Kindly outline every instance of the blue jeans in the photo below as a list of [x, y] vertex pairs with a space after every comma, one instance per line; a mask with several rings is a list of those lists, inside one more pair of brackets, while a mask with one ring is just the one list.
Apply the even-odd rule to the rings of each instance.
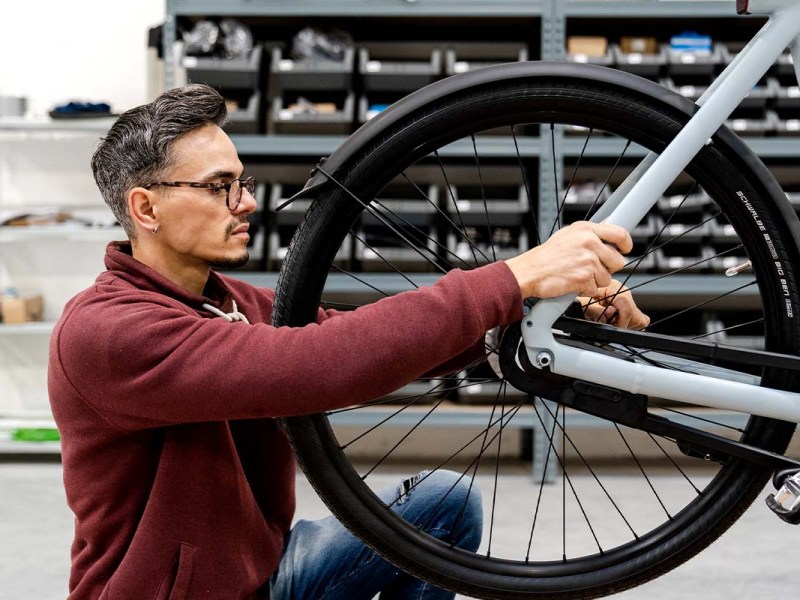
[[[379, 593], [381, 600], [451, 600], [456, 594], [438, 588], [407, 575], [381, 558], [345, 529], [334, 516], [315, 521], [298, 521], [291, 530], [280, 563], [270, 582], [270, 600], [369, 600]], [[470, 486], [470, 479], [465, 475], [456, 485], [459, 475], [448, 471], [437, 471], [423, 479], [391, 507], [406, 520], [432, 535], [467, 550], [476, 551], [479, 545], [482, 531], [482, 503], [477, 485]], [[388, 505], [413, 484], [413, 479], [378, 494]]]

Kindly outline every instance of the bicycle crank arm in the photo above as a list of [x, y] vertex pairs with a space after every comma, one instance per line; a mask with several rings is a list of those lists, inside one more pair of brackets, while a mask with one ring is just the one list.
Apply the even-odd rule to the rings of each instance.
[[675, 441], [683, 453], [691, 456], [724, 463], [730, 458], [737, 458], [775, 470], [800, 469], [800, 462], [762, 449], [672, 421], [666, 418], [648, 413], [649, 399], [646, 395], [632, 393], [585, 381], [558, 376], [545, 369], [534, 368], [529, 362], [525, 346], [521, 343], [521, 332], [518, 324], [508, 328], [504, 334], [500, 347], [500, 363], [503, 374], [511, 385], [524, 392], [551, 400], [563, 405], [608, 421], [657, 435]]

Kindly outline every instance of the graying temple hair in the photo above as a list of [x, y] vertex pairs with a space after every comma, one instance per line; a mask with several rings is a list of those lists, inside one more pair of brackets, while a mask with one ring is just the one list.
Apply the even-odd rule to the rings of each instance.
[[111, 127], [108, 133], [97, 145], [91, 160], [93, 175], [103, 197], [130, 239], [135, 238], [135, 229], [127, 207], [127, 195], [131, 189], [162, 179], [172, 163], [171, 149], [174, 142], [183, 135], [206, 124], [223, 125], [228, 117], [224, 99], [217, 91], [207, 85], [189, 84], [165, 92], [152, 102], [124, 112]]

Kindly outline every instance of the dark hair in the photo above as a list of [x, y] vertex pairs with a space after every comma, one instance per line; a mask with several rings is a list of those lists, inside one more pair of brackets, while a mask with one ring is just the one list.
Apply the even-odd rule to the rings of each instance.
[[101, 139], [96, 147], [91, 160], [93, 175], [103, 197], [124, 229], [129, 238], [135, 238], [135, 229], [127, 208], [127, 195], [132, 188], [163, 178], [172, 163], [171, 149], [174, 142], [183, 135], [206, 124], [224, 125], [227, 117], [227, 111], [224, 99], [217, 91], [207, 85], [189, 84], [165, 92], [152, 102], [126, 111], [114, 123], [105, 137]]

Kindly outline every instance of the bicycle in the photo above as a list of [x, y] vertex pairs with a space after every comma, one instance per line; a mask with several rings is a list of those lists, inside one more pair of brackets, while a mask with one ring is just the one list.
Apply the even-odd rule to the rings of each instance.
[[[606, 219], [631, 231], [636, 243], [624, 280], [639, 294], [668, 275], [716, 272], [715, 293], [700, 291], [670, 314], [658, 314], [646, 332], [626, 331], [582, 319], [571, 297], [534, 302], [518, 326], [507, 329], [497, 350], [503, 377], [495, 380], [483, 364], [470, 365], [459, 377], [421, 382], [425, 391], [389, 400], [406, 403], [360, 433], [340, 441], [331, 423], [335, 414], [286, 419], [284, 424], [310, 482], [340, 520], [371, 546], [407, 572], [462, 593], [485, 598], [589, 598], [622, 591], [670, 571], [709, 545], [743, 514], [775, 472], [780, 495], [770, 497], [771, 507], [790, 523], [800, 519], [797, 499], [800, 463], [784, 455], [800, 416], [800, 281], [800, 220], [767, 167], [723, 123], [788, 46], [800, 81], [800, 3], [796, 0], [737, 0], [739, 13], [769, 14], [769, 21], [695, 104], [653, 82], [611, 69], [571, 63], [522, 63], [484, 68], [449, 78], [412, 93], [370, 121], [320, 164], [292, 202], [312, 202], [295, 234], [279, 276], [274, 324], [298, 326], [314, 321], [328, 280], [352, 277], [379, 296], [427, 283], [451, 268], [469, 268], [516, 253], [529, 232], [535, 244], [572, 218]], [[488, 545], [475, 554], [460, 551], [407, 525], [372, 493], [368, 479], [383, 470], [391, 454], [415, 443], [418, 427], [436, 413], [450, 395], [492, 382], [497, 393], [491, 414], [435, 468], [460, 464], [465, 478], [500, 468], [504, 441], [514, 419], [538, 420], [548, 439], [548, 460], [558, 463], [563, 485], [541, 485], [525, 522], [531, 533], [526, 548], [497, 548], [490, 525], [503, 495], [495, 482], [491, 495]], [[616, 498], [570, 435], [566, 408], [588, 413], [608, 424], [643, 483], [637, 497]], [[552, 224], [537, 222], [525, 135], [540, 125], [543, 148], [564, 140], [574, 157], [570, 176], [553, 175], [557, 212]], [[361, 467], [354, 451], [361, 440], [385, 431], [381, 425], [409, 414], [418, 405], [419, 420], [386, 444], [390, 450], [374, 464]], [[511, 182], [530, 208], [516, 237], [509, 203], [487, 197], [487, 188], [498, 181]], [[505, 134], [504, 144], [514, 147], [519, 169], [503, 170], [478, 149], [488, 147], [484, 133]], [[657, 471], [665, 467], [686, 480], [688, 489], [676, 506], [665, 506], [657, 491]], [[553, 510], [563, 524], [562, 543], [533, 543], [544, 510]], [[568, 474], [577, 461], [601, 500], [582, 502]], [[587, 170], [601, 182], [576, 218], [573, 197]], [[655, 508], [644, 523], [631, 523], [624, 514], [625, 503], [652, 501]], [[468, 166], [472, 171], [474, 209], [456, 197], [457, 181]], [[668, 249], [684, 244], [700, 254], [670, 270]], [[414, 212], [398, 210], [395, 191], [399, 186], [416, 197]], [[694, 404], [741, 415], [717, 424], [707, 411], [695, 416]], [[620, 157], [605, 164], [593, 154], [594, 145], [620, 148]], [[640, 443], [661, 461], [656, 471], [636, 457]], [[355, 262], [381, 276], [356, 275], [348, 269]], [[694, 464], [713, 465], [713, 475], [691, 473]], [[438, 201], [428, 188], [436, 184], [446, 191]], [[545, 496], [561, 491], [561, 502], [554, 507]], [[742, 323], [715, 323], [742, 312]], [[386, 401], [378, 399], [356, 410], [374, 410]], [[689, 328], [706, 326], [700, 337], [687, 337]], [[717, 246], [710, 255], [704, 245], [711, 238]], [[529, 402], [531, 395], [549, 402]]]

